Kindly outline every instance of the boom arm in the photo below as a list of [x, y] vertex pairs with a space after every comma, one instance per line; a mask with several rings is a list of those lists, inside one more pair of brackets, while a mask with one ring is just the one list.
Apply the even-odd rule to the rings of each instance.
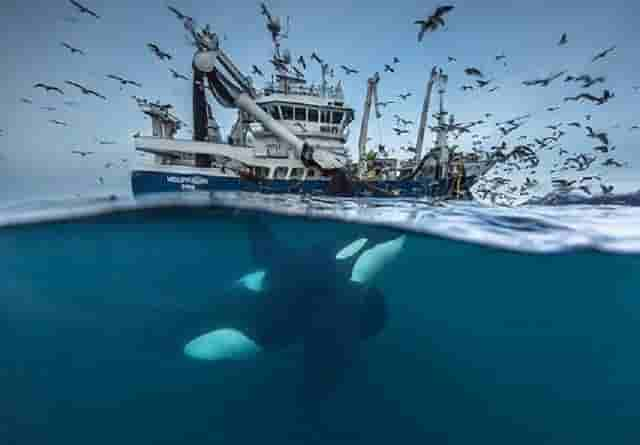
[[305, 165], [315, 166], [328, 171], [344, 168], [343, 162], [338, 158], [320, 150], [316, 152], [311, 146], [273, 118], [255, 103], [256, 94], [247, 77], [240, 72], [230, 59], [219, 47], [216, 34], [208, 34], [204, 36], [200, 33], [199, 38], [200, 46], [194, 57], [193, 64], [197, 69], [205, 74], [210, 88], [214, 96], [223, 106], [239, 108], [260, 122], [277, 137], [293, 147], [296, 157], [302, 160]]

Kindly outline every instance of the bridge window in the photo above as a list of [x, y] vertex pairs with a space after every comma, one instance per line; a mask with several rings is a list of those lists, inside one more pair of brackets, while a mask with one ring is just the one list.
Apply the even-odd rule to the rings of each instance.
[[308, 120], [311, 122], [318, 122], [319, 116], [319, 110], [314, 108], [310, 108], [308, 112]]
[[340, 124], [343, 118], [344, 114], [343, 112], [339, 112], [336, 111], [332, 112], [332, 124]]
[[286, 179], [288, 172], [288, 167], [280, 166], [281, 167], [276, 167], [274, 174], [274, 179]]
[[287, 120], [293, 120], [293, 107], [289, 106], [283, 106], [281, 107], [282, 115], [282, 119]]
[[326, 110], [322, 110], [320, 113], [320, 117], [321, 123], [329, 123], [329, 116], [330, 112]]
[[304, 173], [304, 169], [302, 168], [293, 168], [291, 172], [291, 176], [289, 176], [293, 179], [297, 179], [302, 178]]
[[269, 110], [271, 115], [274, 119], [279, 120], [281, 119], [280, 110], [280, 108], [279, 107], [274, 105], [275, 106], [271, 106]]
[[297, 107], [295, 109], [295, 120], [300, 121], [306, 121], [306, 110], [305, 108]]
[[255, 176], [261, 179], [267, 178], [269, 177], [270, 169], [267, 167], [255, 167]]

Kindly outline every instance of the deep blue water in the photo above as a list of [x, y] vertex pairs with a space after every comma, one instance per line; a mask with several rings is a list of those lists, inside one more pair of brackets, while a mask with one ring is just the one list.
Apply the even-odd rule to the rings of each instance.
[[[633, 252], [613, 252], [605, 246], [632, 245], [638, 230], [624, 219], [628, 209], [599, 209], [613, 228], [605, 233], [593, 230], [594, 209], [565, 209], [562, 218], [550, 216], [533, 220], [494, 210], [482, 212], [484, 224], [481, 228], [464, 207], [423, 210], [423, 234], [406, 222], [408, 239], [399, 260], [383, 273], [380, 287], [388, 301], [390, 319], [381, 334], [363, 344], [358, 358], [331, 393], [318, 401], [301, 400], [301, 364], [285, 354], [265, 355], [254, 361], [219, 363], [198, 362], [183, 356], [182, 347], [193, 331], [192, 316], [214, 305], [226, 286], [253, 267], [244, 223], [248, 211], [187, 207], [143, 210], [0, 228], [0, 444], [165, 444], [348, 443], [635, 444], [640, 442], [640, 357], [637, 346], [640, 335], [640, 255]], [[298, 246], [311, 246], [336, 237], [386, 239], [397, 237], [399, 230], [360, 224], [273, 215], [264, 217], [282, 241]], [[441, 227], [445, 218], [457, 238], [472, 237], [474, 242], [450, 239], [428, 231]]]

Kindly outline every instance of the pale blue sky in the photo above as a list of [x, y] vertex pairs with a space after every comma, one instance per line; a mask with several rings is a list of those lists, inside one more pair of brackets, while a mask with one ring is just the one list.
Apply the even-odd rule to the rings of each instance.
[[[485, 112], [492, 112], [495, 118], [476, 132], [496, 137], [490, 142], [500, 141], [494, 123], [526, 113], [535, 114], [529, 124], [512, 135], [547, 136], [546, 125], [576, 120], [584, 123], [584, 114], [593, 114], [592, 127], [609, 131], [616, 159], [631, 161], [631, 167], [610, 172], [619, 190], [639, 188], [634, 171], [640, 161], [637, 142], [640, 132], [629, 132], [630, 126], [640, 124], [638, 109], [640, 94], [631, 88], [640, 85], [640, 61], [637, 56], [640, 30], [633, 21], [640, 16], [640, 3], [620, 0], [552, 1], [463, 0], [450, 3], [457, 7], [446, 19], [447, 27], [427, 36], [419, 45], [414, 20], [431, 12], [437, 3], [404, 0], [346, 2], [342, 0], [310, 1], [275, 0], [267, 2], [273, 14], [292, 17], [291, 39], [285, 42], [295, 57], [317, 51], [322, 58], [334, 65], [347, 64], [360, 70], [360, 74], [347, 77], [336, 69], [344, 84], [348, 102], [357, 110], [348, 146], [356, 148], [367, 77], [381, 71], [380, 96], [384, 101], [407, 91], [414, 93], [406, 102], [389, 106], [379, 129], [372, 119], [370, 134], [390, 146], [406, 144], [410, 138], [393, 136], [393, 113], [417, 121], [430, 67], [441, 65], [450, 76], [447, 106], [460, 122], [482, 119]], [[0, 5], [0, 27], [5, 44], [0, 51], [4, 67], [0, 80], [0, 159], [0, 202], [76, 193], [128, 192], [128, 168], [105, 170], [104, 163], [134, 157], [131, 134], [139, 130], [149, 132], [149, 125], [130, 98], [134, 94], [175, 104], [178, 116], [191, 123], [190, 83], [170, 78], [169, 67], [189, 75], [193, 50], [187, 44], [180, 24], [165, 6], [171, 5], [196, 18], [201, 24], [210, 23], [214, 31], [229, 38], [222, 43], [235, 62], [248, 74], [253, 63], [268, 71], [271, 45], [257, 1], [153, 0], [83, 0], [85, 4], [103, 17], [99, 20], [77, 14], [67, 0], [8, 0]], [[606, 87], [616, 93], [615, 99], [601, 107], [585, 104], [563, 104], [562, 98], [583, 91], [579, 86], [558, 81], [547, 88], [521, 86], [521, 81], [545, 76], [565, 69], [571, 74], [607, 75]], [[458, 87], [470, 81], [462, 71], [471, 65], [479, 68], [502, 89], [490, 94], [485, 90], [463, 93]], [[584, 136], [584, 130], [569, 128], [563, 146], [570, 151], [589, 151], [595, 144]], [[63, 82], [72, 79], [104, 93], [108, 101], [78, 94]], [[171, 62], [160, 62], [145, 48], [147, 42], [154, 42], [175, 56]], [[119, 84], [104, 77], [114, 73], [142, 83], [144, 88], [127, 87], [121, 92]], [[31, 88], [38, 81], [62, 87], [67, 94], [63, 97]], [[225, 132], [229, 131], [235, 112], [214, 107]], [[383, 67], [395, 54], [401, 61], [395, 74], [382, 74]], [[591, 64], [593, 55], [615, 44], [618, 49], [605, 59]], [[60, 45], [63, 40], [86, 51], [87, 56], [73, 55]], [[72, 149], [96, 150], [96, 155], [83, 160], [71, 154]], [[312, 63], [307, 79], [319, 81], [319, 68]], [[70, 128], [57, 127], [46, 122], [54, 118], [68, 121]], [[568, 33], [569, 45], [561, 48], [556, 45], [563, 31]], [[495, 62], [495, 56], [504, 52], [509, 66]], [[96, 138], [118, 141], [116, 145], [97, 145]], [[20, 104], [20, 97], [32, 98], [34, 105]], [[599, 84], [588, 91], [601, 95], [603, 87]], [[562, 110], [550, 114], [545, 108], [560, 105]], [[545, 153], [544, 166], [554, 158], [555, 153]], [[470, 150], [471, 137], [458, 141]], [[458, 63], [447, 64], [447, 55], [457, 57]], [[40, 110], [41, 105], [59, 108], [53, 112]], [[79, 101], [73, 108], [63, 104], [64, 100]], [[97, 176], [105, 177], [105, 186], [96, 185]], [[79, 23], [69, 24], [67, 17], [79, 17]], [[607, 169], [597, 168], [593, 171], [607, 174]]]

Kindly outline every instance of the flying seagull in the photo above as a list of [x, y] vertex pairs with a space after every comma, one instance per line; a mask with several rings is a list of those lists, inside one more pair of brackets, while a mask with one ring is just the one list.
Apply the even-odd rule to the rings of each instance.
[[53, 120], [49, 120], [49, 122], [55, 124], [55, 125], [64, 126], [68, 126], [68, 124], [66, 122], [58, 120], [52, 119]]
[[592, 60], [592, 62], [596, 62], [596, 61], [605, 57], [611, 52], [615, 50], [617, 46], [613, 46], [597, 54]]
[[185, 80], [187, 80], [188, 82], [189, 78], [188, 77], [179, 73], [175, 70], [171, 68], [169, 68], [169, 70], [172, 74], [173, 78]]
[[311, 59], [317, 61], [321, 66], [324, 65], [324, 62], [314, 51], [311, 56]]
[[258, 75], [262, 77], [264, 77], [264, 75], [262, 71], [255, 65], [252, 65], [252, 74], [254, 74]]
[[25, 98], [21, 98], [20, 101], [21, 102], [27, 104], [33, 104], [33, 101], [30, 99]]
[[83, 157], [94, 154], [94, 152], [90, 152], [77, 150], [74, 150], [70, 153], [75, 154], [77, 154]]
[[563, 33], [559, 42], [558, 41], [558, 46], [563, 46], [567, 44], [568, 43], [567, 34], [568, 33]]
[[526, 81], [523, 82], [523, 85], [528, 86], [532, 86], [539, 85], [543, 87], [547, 87], [551, 82], [562, 76], [566, 74], [566, 71], [565, 71], [552, 75], [548, 78]]
[[115, 80], [121, 83], [122, 88], [123, 87], [129, 84], [138, 87], [143, 87], [140, 83], [126, 79], [122, 77], [115, 75], [111, 74], [106, 76], [107, 78]]
[[466, 74], [469, 76], [484, 77], [483, 73], [478, 69], [473, 67], [469, 67], [464, 70], [465, 74]]
[[400, 136], [404, 134], [408, 134], [409, 132], [409, 130], [396, 128], [393, 128], [393, 131], [397, 134], [395, 135]]
[[597, 97], [590, 94], [585, 93], [578, 95], [574, 97], [568, 97], [564, 98], [564, 102], [573, 101], [588, 100], [595, 103], [597, 105], [602, 105], [607, 102], [612, 98], [616, 96], [608, 90], [604, 90], [602, 97]]
[[85, 53], [83, 50], [76, 48], [65, 42], [61, 42], [61, 45], [66, 48], [70, 50], [72, 54], [79, 53], [77, 54], [85, 55]]
[[390, 72], [394, 73], [395, 71], [390, 65], [386, 64], [385, 65], [384, 71], [386, 72]]
[[189, 21], [193, 22], [193, 18], [186, 15], [181, 12], [177, 9], [171, 6], [168, 6], [168, 9], [180, 20], [184, 22]]
[[588, 130], [588, 137], [597, 139], [603, 144], [608, 146], [609, 142], [607, 134], [604, 132], [597, 133], [589, 126], [584, 127]]
[[75, 87], [81, 90], [81, 92], [85, 95], [93, 95], [100, 98], [104, 100], [108, 99], [104, 96], [93, 90], [87, 88], [77, 83], [70, 81], [65, 81], [67, 84]]
[[80, 13], [82, 13], [90, 15], [97, 19], [101, 18], [94, 12], [88, 8], [84, 6], [78, 2], [74, 0], [70, 0], [70, 3], [76, 7]]
[[64, 93], [60, 88], [44, 84], [45, 83], [38, 83], [34, 85], [34, 88], [42, 88], [46, 90], [46, 92], [54, 91], [60, 94], [64, 94]]
[[341, 67], [344, 71], [346, 75], [355, 74], [359, 73], [359, 71], [357, 70], [341, 64], [340, 69]]
[[161, 60], [171, 60], [172, 56], [171, 55], [167, 53], [162, 51], [156, 44], [150, 43], [146, 46]]
[[398, 97], [402, 99], [404, 101], [405, 101], [409, 98], [408, 97], [412, 96], [412, 93], [409, 92], [405, 94], [400, 94]]
[[418, 36], [418, 41], [420, 42], [423, 40], [425, 33], [429, 31], [433, 31], [437, 30], [440, 26], [444, 26], [445, 24], [443, 17], [452, 10], [454, 9], [454, 6], [441, 6], [436, 9], [434, 13], [425, 19], [416, 21], [415, 20], [414, 24], [420, 25], [420, 30]]

